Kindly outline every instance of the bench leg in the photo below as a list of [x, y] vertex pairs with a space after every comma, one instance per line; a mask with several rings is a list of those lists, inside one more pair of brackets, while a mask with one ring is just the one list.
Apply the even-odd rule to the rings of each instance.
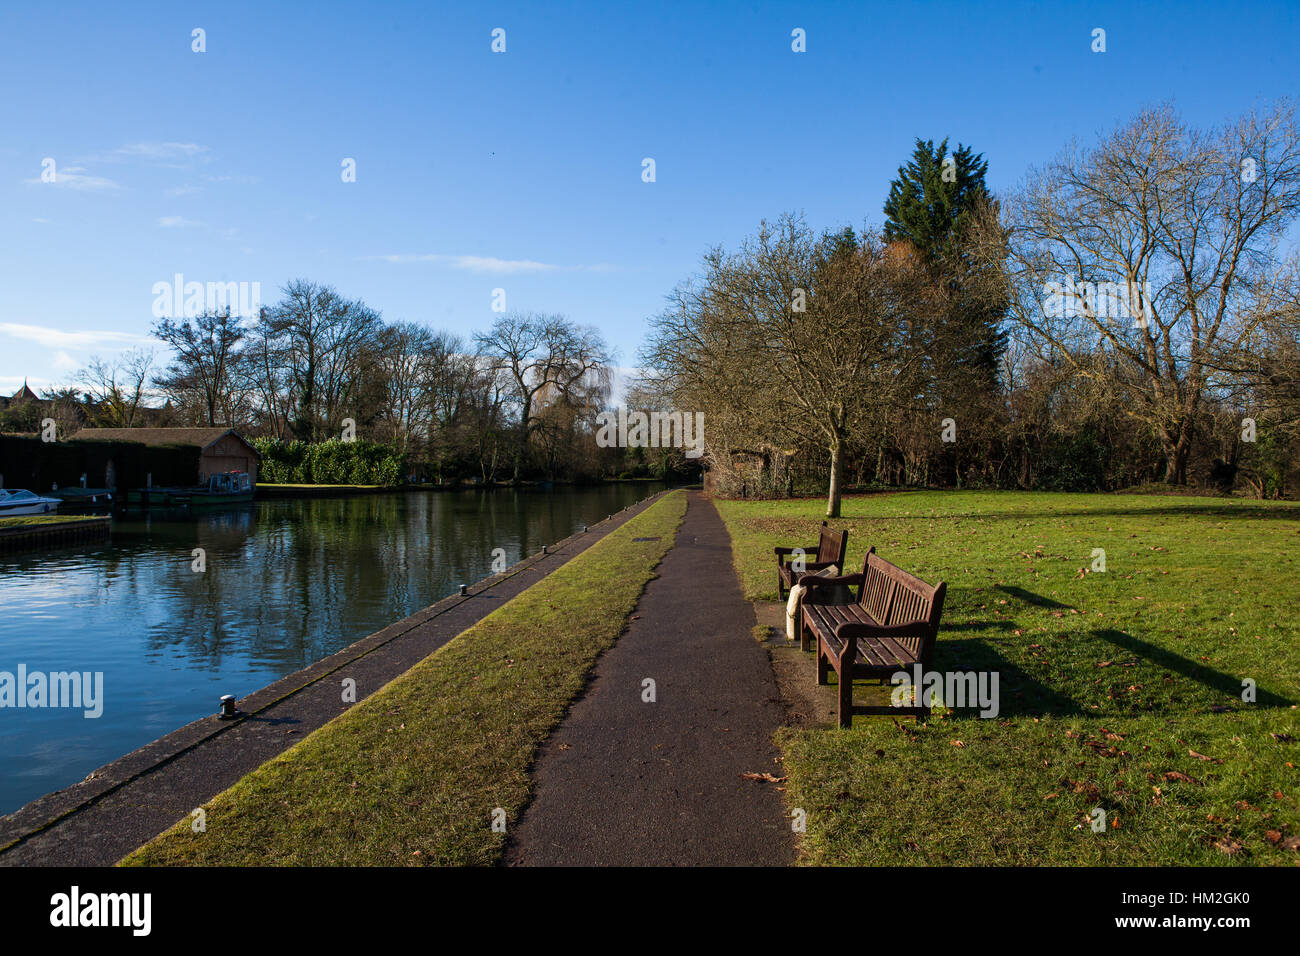
[[851, 673], [836, 672], [839, 679], [838, 692], [838, 723], [840, 728], [850, 728], [852, 719], [852, 706], [853, 683], [852, 677]]
[[[802, 651], [806, 652], [812, 649], [812, 643], [810, 639], [811, 634], [804, 621], [802, 607], [799, 616], [800, 643]], [[818, 639], [818, 644], [820, 647], [820, 639]]]
[[819, 640], [816, 652], [816, 665], [817, 683], [819, 686], [827, 684], [828, 670], [828, 666], [826, 660], [823, 655]]

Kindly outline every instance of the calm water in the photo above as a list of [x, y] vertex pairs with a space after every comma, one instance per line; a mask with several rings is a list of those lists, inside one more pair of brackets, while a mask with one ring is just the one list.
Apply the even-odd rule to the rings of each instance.
[[[88, 720], [81, 710], [0, 708], [0, 815], [37, 797], [81, 780], [92, 770], [194, 719], [215, 712], [221, 693], [243, 696], [323, 657], [490, 574], [493, 548], [503, 548], [509, 565], [662, 488], [659, 484], [625, 483], [586, 489], [414, 493], [313, 501], [270, 501], [192, 516], [172, 513], [114, 521], [111, 543], [40, 554], [0, 555], [0, 671], [103, 671], [103, 714]], [[191, 570], [194, 548], [206, 549], [206, 573]]]

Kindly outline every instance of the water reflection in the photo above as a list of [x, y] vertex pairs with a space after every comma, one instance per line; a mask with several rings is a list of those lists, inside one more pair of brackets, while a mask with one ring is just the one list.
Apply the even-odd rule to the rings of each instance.
[[[0, 671], [14, 672], [21, 662], [31, 671], [104, 671], [104, 715], [95, 721], [69, 710], [0, 708], [0, 814], [82, 777], [91, 770], [215, 708], [220, 693], [243, 695], [323, 657], [491, 573], [493, 549], [502, 548], [510, 564], [660, 489], [658, 485], [622, 484], [542, 492], [508, 490], [397, 494], [341, 499], [265, 502], [206, 513], [154, 513], [115, 520], [110, 543], [40, 555], [0, 556]], [[191, 570], [195, 548], [205, 551], [206, 571]]]

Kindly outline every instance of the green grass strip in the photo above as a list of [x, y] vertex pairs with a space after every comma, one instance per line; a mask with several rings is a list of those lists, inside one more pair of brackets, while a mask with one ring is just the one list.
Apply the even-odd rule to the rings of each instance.
[[614, 644], [656, 568], [672, 544], [687, 507], [684, 492], [673, 492], [461, 634], [400, 677], [206, 803], [206, 831], [196, 834], [188, 817], [121, 861], [125, 865], [491, 865], [501, 857], [508, 836], [492, 829], [493, 809], [502, 808], [511, 827], [531, 796], [530, 769], [539, 745], [561, 720], [570, 701], [582, 690], [599, 655]]
[[41, 515], [15, 516], [0, 518], [0, 531], [14, 528], [48, 526], [93, 520], [96, 516], [81, 514], [72, 515], [45, 514]]

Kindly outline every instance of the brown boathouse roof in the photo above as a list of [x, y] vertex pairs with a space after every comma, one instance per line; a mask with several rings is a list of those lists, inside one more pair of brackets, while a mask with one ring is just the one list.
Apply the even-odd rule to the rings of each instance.
[[219, 427], [149, 427], [127, 428], [84, 428], [72, 435], [70, 441], [124, 441], [156, 446], [161, 445], [193, 445], [205, 450], [227, 435], [232, 435], [260, 458], [255, 448], [233, 428]]

